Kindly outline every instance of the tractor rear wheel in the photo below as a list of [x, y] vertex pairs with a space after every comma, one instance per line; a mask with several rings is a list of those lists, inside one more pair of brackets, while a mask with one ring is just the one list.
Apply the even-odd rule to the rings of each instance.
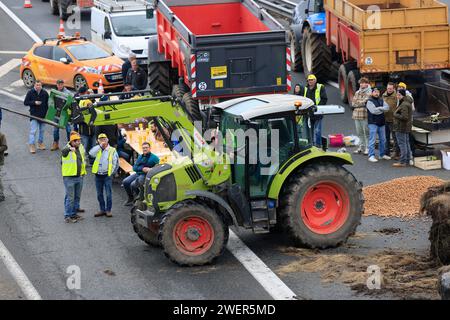
[[191, 120], [196, 121], [202, 121], [202, 118], [199, 106], [198, 101], [193, 99], [191, 93], [192, 92], [188, 92], [183, 95], [182, 102], [184, 105], [186, 109], [191, 115], [193, 119]]
[[208, 264], [222, 254], [228, 241], [229, 231], [221, 217], [210, 207], [191, 201], [183, 201], [171, 208], [164, 216], [160, 224], [159, 233], [159, 238], [165, 254], [172, 261], [183, 266], [198, 266]]
[[170, 67], [169, 64], [166, 62], [159, 62], [155, 63], [149, 63], [148, 70], [149, 88], [157, 92], [161, 95], [171, 95]]
[[303, 71], [303, 65], [302, 58], [301, 45], [298, 40], [293, 31], [292, 30], [289, 34], [290, 40], [291, 61], [291, 67], [292, 71]]
[[305, 75], [314, 74], [318, 79], [320, 81], [324, 82], [329, 78], [330, 72], [332, 65], [332, 57], [330, 48], [326, 44], [326, 40], [324, 35], [317, 34], [313, 33], [309, 27], [305, 27], [302, 40], [302, 53], [303, 67]]
[[285, 189], [284, 196], [280, 213], [283, 223], [296, 245], [322, 249], [330, 247], [335, 247], [345, 242], [355, 231], [360, 222], [364, 203], [361, 185], [352, 174], [341, 166], [336, 164], [320, 163], [309, 165], [290, 178]]

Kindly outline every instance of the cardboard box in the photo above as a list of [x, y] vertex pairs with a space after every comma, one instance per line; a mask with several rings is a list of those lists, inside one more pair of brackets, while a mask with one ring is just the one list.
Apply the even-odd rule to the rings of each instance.
[[443, 149], [441, 150], [442, 158], [442, 165], [445, 170], [450, 170], [450, 149]]
[[421, 169], [426, 170], [440, 169], [442, 168], [441, 164], [441, 160], [432, 160], [431, 157], [427, 156], [423, 157], [415, 157], [414, 160], [414, 166], [415, 166]]

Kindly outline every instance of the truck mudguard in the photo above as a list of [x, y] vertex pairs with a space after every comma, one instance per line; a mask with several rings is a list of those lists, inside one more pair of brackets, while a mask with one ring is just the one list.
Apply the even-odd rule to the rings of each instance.
[[158, 39], [156, 38], [150, 38], [148, 44], [148, 58], [149, 63], [156, 62], [165, 62], [170, 60], [165, 59], [165, 58], [164, 54], [160, 54], [158, 51]]

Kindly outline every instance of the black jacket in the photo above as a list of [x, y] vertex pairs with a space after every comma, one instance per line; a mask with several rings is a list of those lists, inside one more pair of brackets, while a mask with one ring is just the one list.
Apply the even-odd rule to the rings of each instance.
[[125, 83], [130, 83], [132, 86], [133, 90], [142, 90], [146, 89], [147, 85], [147, 75], [145, 71], [141, 68], [139, 66], [136, 72], [132, 69], [131, 68], [129, 69], [127, 74]]
[[131, 69], [131, 63], [128, 59], [123, 63], [122, 68], [122, 77], [125, 84], [126, 80], [126, 79], [129, 69]]
[[[320, 100], [318, 104], [319, 105], [326, 105], [328, 100], [325, 88], [325, 85], [322, 85], [320, 92]], [[310, 89], [308, 88], [310, 87], [306, 86], [307, 91], [306, 92], [306, 97], [310, 99], [316, 104], [315, 97], [315, 92], [317, 87], [317, 83], [313, 88], [314, 89]], [[323, 115], [314, 115], [313, 120], [319, 120], [323, 118]], [[301, 96], [305, 96], [305, 87], [301, 87], [300, 94]]]
[[[33, 88], [29, 90], [26, 96], [23, 104], [30, 107], [29, 113], [30, 111], [30, 115], [42, 118], [45, 118], [48, 108], [48, 102], [49, 96], [46, 90], [42, 89], [38, 95], [37, 91]], [[40, 101], [43, 103], [40, 105], [36, 105], [35, 101]]]

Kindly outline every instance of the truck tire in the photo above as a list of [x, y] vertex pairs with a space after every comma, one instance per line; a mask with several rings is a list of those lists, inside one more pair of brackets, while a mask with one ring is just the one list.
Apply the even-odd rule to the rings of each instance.
[[340, 98], [343, 103], [348, 103], [348, 97], [347, 92], [348, 94], [347, 86], [348, 80], [347, 82], [348, 72], [349, 72], [348, 68], [345, 64], [341, 64], [338, 71], [338, 83]]
[[57, 0], [50, 0], [50, 7], [52, 15], [59, 15], [59, 11], [58, 2]]
[[222, 254], [228, 241], [229, 231], [221, 217], [211, 208], [205, 205], [197, 203], [193, 201], [182, 201], [171, 208], [164, 216], [161, 222], [159, 230], [159, 239], [165, 254], [170, 260], [182, 266], [199, 266], [211, 263]]
[[290, 40], [291, 60], [291, 67], [292, 71], [303, 71], [303, 65], [302, 58], [301, 45], [298, 40], [293, 31], [292, 30], [289, 34]]
[[67, 11], [69, 7], [72, 3], [72, 0], [58, 0], [58, 4], [59, 14], [60, 18], [64, 21], [66, 21], [70, 15]]
[[361, 76], [359, 70], [355, 69], [353, 69], [348, 73], [347, 78], [347, 86], [346, 84], [347, 92], [347, 97], [348, 103], [351, 108], [352, 105], [352, 101], [353, 97], [358, 89], [359, 85], [359, 83], [358, 82]]
[[324, 35], [315, 34], [311, 31], [310, 27], [305, 27], [303, 34], [302, 45], [301, 52], [302, 50], [303, 69], [306, 76], [310, 74], [314, 74], [319, 81], [323, 82], [327, 80], [330, 74], [332, 63], [332, 57], [330, 48], [326, 44], [326, 40]]
[[187, 91], [184, 86], [182, 86], [175, 84], [177, 85], [173, 85], [172, 90], [172, 94], [171, 94], [173, 98], [177, 100], [181, 103], [184, 95]]
[[158, 62], [156, 63], [150, 63], [148, 67], [148, 71], [149, 87], [156, 92], [159, 92], [160, 95], [171, 95], [170, 70], [170, 65], [166, 62]]
[[182, 102], [188, 112], [189, 112], [191, 116], [193, 121], [202, 121], [202, 118], [201, 113], [199, 107], [198, 101], [193, 99], [191, 94], [192, 93], [188, 92], [183, 95]]
[[338, 164], [326, 163], [318, 163], [309, 165], [291, 177], [287, 183], [282, 201], [282, 205], [279, 214], [288, 233], [296, 245], [322, 249], [338, 246], [343, 243], [353, 234], [360, 223], [364, 201], [361, 185], [351, 173]]

